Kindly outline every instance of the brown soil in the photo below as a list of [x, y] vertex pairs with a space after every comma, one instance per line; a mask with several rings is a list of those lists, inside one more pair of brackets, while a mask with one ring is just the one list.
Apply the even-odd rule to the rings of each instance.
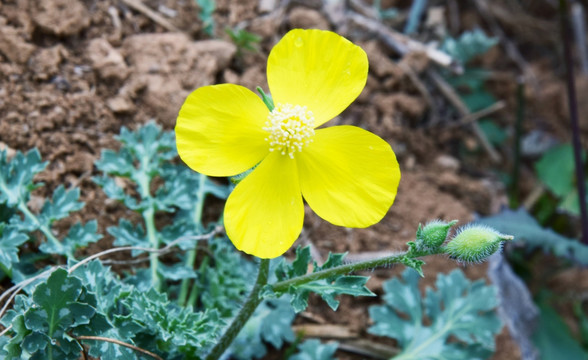
[[[98, 218], [101, 233], [122, 216], [129, 216], [122, 207], [109, 201], [90, 178], [98, 173], [92, 163], [99, 158], [101, 149], [117, 147], [114, 137], [123, 126], [133, 129], [153, 118], [167, 130], [173, 129], [178, 110], [188, 93], [199, 86], [222, 82], [237, 83], [253, 89], [260, 85], [266, 90], [265, 63], [269, 50], [288, 29], [295, 27], [343, 30], [316, 1], [293, 1], [276, 17], [278, 1], [216, 1], [216, 36], [211, 40], [203, 31], [195, 1], [169, 0], [144, 0], [143, 4], [162, 17], [178, 31], [172, 31], [128, 5], [131, 1], [103, 0], [5, 0], [0, 5], [0, 148], [25, 151], [36, 146], [51, 166], [38, 177], [47, 184], [36, 195], [47, 196], [60, 184], [80, 187], [86, 207], [76, 216], [83, 220]], [[503, 187], [489, 170], [489, 160], [468, 127], [445, 127], [458, 117], [445, 98], [432, 88], [426, 73], [433, 66], [422, 53], [412, 53], [402, 57], [368, 34], [350, 31], [346, 35], [365, 49], [371, 62], [367, 87], [356, 102], [333, 123], [361, 126], [379, 135], [391, 144], [401, 164], [402, 178], [396, 202], [384, 220], [371, 228], [351, 230], [330, 225], [308, 210], [302, 240], [315, 245], [317, 257], [324, 259], [329, 252], [349, 251], [352, 257], [372, 252], [402, 250], [413, 237], [419, 223], [438, 218], [445, 220], [458, 219], [462, 225], [473, 219], [475, 214], [491, 214], [507, 203]], [[554, 69], [550, 57], [528, 57], [528, 69], [535, 74], [534, 85], [527, 87], [526, 130], [538, 128], [561, 140], [569, 139], [564, 86], [558, 68]], [[366, 333], [369, 322], [367, 307], [378, 300], [343, 298], [340, 310], [336, 314], [316, 300], [299, 322], [335, 324], [371, 339]], [[488, 85], [498, 98], [506, 100], [508, 108], [497, 115], [505, 125], [514, 123], [516, 76], [520, 71], [499, 46], [480, 63], [495, 72]], [[238, 25], [262, 36], [259, 52], [238, 52], [223, 30]], [[426, 260], [424, 285], [433, 285], [436, 274], [449, 272], [458, 265], [448, 259], [438, 257]], [[474, 8], [466, 7], [459, 12], [454, 34], [484, 24]], [[495, 359], [507, 360], [521, 357], [505, 329], [499, 337]], [[370, 285], [371, 290], [381, 293], [381, 282], [403, 271], [403, 267], [374, 271]], [[548, 47], [534, 37], [523, 37], [530, 29], [519, 23], [522, 28], [512, 29], [515, 40], [526, 46]], [[470, 279], [486, 278], [486, 266], [482, 264], [463, 268]], [[588, 139], [588, 113], [585, 102], [581, 102], [583, 140]], [[433, 99], [428, 99], [407, 71], [408, 66], [425, 85]], [[97, 245], [87, 250], [88, 254], [111, 246], [112, 239], [107, 236]], [[533, 9], [541, 20], [552, 25], [557, 24], [541, 9]], [[405, 10], [407, 1], [382, 1], [383, 6], [399, 6]], [[459, 150], [463, 145], [477, 154], [465, 160]], [[357, 359], [361, 356], [338, 352], [340, 359]], [[578, 91], [586, 92], [588, 81], [581, 80]], [[498, 149], [505, 157], [509, 149]]]

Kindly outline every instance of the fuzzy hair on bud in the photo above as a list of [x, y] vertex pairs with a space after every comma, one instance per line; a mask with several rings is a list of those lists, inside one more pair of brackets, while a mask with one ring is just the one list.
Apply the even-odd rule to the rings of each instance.
[[427, 222], [424, 227], [420, 224], [417, 230], [416, 238], [416, 242], [415, 242], [420, 249], [432, 249], [430, 250], [438, 249], [445, 241], [449, 232], [450, 228], [455, 225], [459, 221], [455, 220], [449, 222], [449, 223], [439, 220], [434, 220]]
[[500, 250], [504, 241], [512, 240], [514, 236], [502, 234], [490, 227], [482, 225], [468, 225], [461, 228], [452, 240], [445, 247], [446, 253], [451, 257], [461, 262], [474, 263], [484, 262], [492, 254]]

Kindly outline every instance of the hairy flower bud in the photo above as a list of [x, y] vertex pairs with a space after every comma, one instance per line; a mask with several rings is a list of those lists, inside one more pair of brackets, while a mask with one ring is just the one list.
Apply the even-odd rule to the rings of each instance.
[[512, 235], [504, 235], [489, 227], [481, 225], [475, 225], [462, 227], [454, 238], [445, 246], [446, 252], [451, 257], [460, 261], [475, 263], [484, 261], [488, 257], [500, 249], [504, 241], [513, 239]]
[[444, 222], [440, 220], [434, 220], [427, 223], [424, 227], [420, 223], [417, 231], [415, 244], [419, 249], [423, 250], [427, 249], [432, 250], [439, 248], [443, 244], [447, 237], [449, 231], [451, 227], [457, 223], [457, 220], [450, 221], [449, 223]]

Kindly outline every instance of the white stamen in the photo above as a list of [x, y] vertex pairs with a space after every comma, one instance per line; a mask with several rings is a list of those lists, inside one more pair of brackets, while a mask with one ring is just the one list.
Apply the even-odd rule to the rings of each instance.
[[278, 103], [274, 110], [269, 114], [263, 130], [267, 131], [271, 134], [265, 140], [269, 142], [271, 151], [277, 150], [283, 155], [289, 155], [292, 159], [296, 151], [302, 151], [303, 146], [311, 142], [314, 135], [314, 117], [311, 111], [307, 110], [306, 106], [283, 104]]

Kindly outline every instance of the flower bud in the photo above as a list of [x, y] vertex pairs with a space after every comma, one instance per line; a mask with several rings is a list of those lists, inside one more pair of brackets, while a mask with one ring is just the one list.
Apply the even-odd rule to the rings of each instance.
[[418, 247], [422, 249], [431, 249], [431, 250], [439, 248], [443, 244], [447, 237], [449, 231], [451, 227], [457, 223], [457, 220], [454, 220], [448, 223], [446, 223], [440, 220], [434, 220], [427, 223], [424, 227], [420, 224], [416, 234], [416, 240], [415, 242]]
[[504, 241], [513, 239], [512, 235], [504, 235], [489, 227], [481, 225], [474, 225], [461, 228], [454, 238], [446, 245], [445, 252], [453, 258], [463, 262], [470, 262], [475, 263], [484, 261], [488, 257], [500, 249]]

